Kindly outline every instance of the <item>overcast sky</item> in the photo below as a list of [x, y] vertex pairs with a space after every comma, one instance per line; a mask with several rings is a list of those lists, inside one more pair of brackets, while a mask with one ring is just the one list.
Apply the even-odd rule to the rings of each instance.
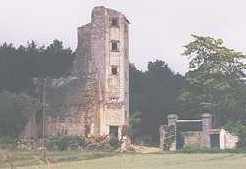
[[130, 28], [130, 54], [131, 60], [138, 68], [146, 69], [147, 62], [157, 59], [161, 59], [167, 62], [172, 69], [176, 72], [184, 73], [187, 69], [187, 60], [181, 54], [183, 50], [182, 46], [186, 44], [191, 40], [190, 34], [206, 35], [224, 39], [226, 45], [246, 53], [245, 43], [246, 44], [246, 0], [0, 0], [0, 43], [6, 42], [10, 42], [16, 45], [25, 43], [29, 40], [35, 40], [41, 45], [50, 43], [54, 38], [64, 41], [65, 45], [75, 49], [77, 41], [77, 27], [90, 22], [90, 14], [93, 7], [101, 5], [118, 10], [125, 14], [129, 19], [131, 23]]

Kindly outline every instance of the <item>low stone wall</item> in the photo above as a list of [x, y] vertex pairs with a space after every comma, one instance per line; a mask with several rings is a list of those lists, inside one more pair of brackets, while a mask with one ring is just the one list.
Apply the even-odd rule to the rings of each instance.
[[237, 147], [237, 143], [239, 142], [239, 138], [236, 136], [223, 129], [221, 129], [220, 134], [220, 149], [232, 149]]
[[202, 133], [198, 131], [189, 131], [185, 132], [182, 132], [182, 134], [184, 138], [184, 146], [190, 145], [195, 146], [196, 146], [200, 147], [202, 138]]
[[[208, 148], [217, 147], [223, 150], [224, 149], [231, 149], [236, 148], [239, 141], [239, 138], [231, 133], [223, 129], [219, 128], [213, 128], [212, 123], [212, 118], [211, 114], [205, 113], [201, 115], [201, 120], [179, 120], [177, 115], [174, 114], [168, 115], [168, 125], [161, 125], [160, 130], [160, 146], [161, 150], [177, 151], [176, 150], [176, 148], [180, 149], [186, 146], [207, 147]], [[177, 124], [184, 123], [193, 123], [195, 122], [201, 122], [202, 129], [191, 130], [191, 129], [184, 127]], [[170, 136], [174, 136], [174, 140], [171, 140], [172, 142], [171, 146], [169, 145], [167, 143], [170, 137]], [[174, 126], [175, 130], [170, 130], [170, 126]]]
[[55, 118], [49, 118], [47, 121], [46, 128], [47, 126], [46, 133], [49, 136], [78, 136], [83, 135], [85, 131], [84, 130], [84, 126], [81, 124], [80, 119], [77, 119], [73, 117], [68, 117], [63, 119], [59, 119], [59, 117]]

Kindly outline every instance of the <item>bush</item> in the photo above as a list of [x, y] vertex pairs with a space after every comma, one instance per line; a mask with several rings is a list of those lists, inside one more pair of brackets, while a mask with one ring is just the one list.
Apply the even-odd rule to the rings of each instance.
[[73, 136], [64, 136], [59, 137], [50, 137], [47, 142], [48, 148], [48, 149], [53, 150], [57, 150], [62, 151], [71, 149], [75, 150], [79, 150], [82, 149], [86, 151], [111, 151], [119, 147], [120, 145], [120, 140], [119, 142], [118, 138], [113, 138], [115, 137], [110, 138], [107, 136], [90, 137], [88, 138]]
[[110, 137], [109, 142], [109, 143], [113, 148], [117, 148], [120, 147], [120, 142], [118, 138], [116, 137]]
[[245, 147], [246, 149], [246, 124], [244, 124], [240, 122], [235, 122], [229, 121], [231, 122], [226, 123], [224, 127], [226, 129], [238, 136], [239, 136], [239, 146], [240, 148]]
[[85, 138], [76, 136], [61, 136], [59, 137], [50, 137], [48, 140], [48, 149], [54, 150], [65, 151], [63, 150], [74, 149], [78, 149], [84, 145], [85, 143]]
[[120, 145], [120, 143], [118, 139], [116, 138], [111, 137], [111, 138], [107, 136], [100, 136], [96, 137], [90, 137], [86, 139], [86, 144], [82, 147], [84, 150], [95, 151], [111, 151], [119, 147]]
[[222, 150], [218, 148], [211, 148], [203, 147], [195, 146], [187, 145], [189, 146], [185, 146], [182, 150], [178, 151], [181, 153], [246, 153], [246, 148], [229, 149]]
[[12, 148], [17, 146], [17, 142], [16, 138], [8, 137], [0, 137], [0, 148], [4, 148], [2, 149], [8, 148]]
[[188, 145], [186, 146], [181, 150], [180, 151], [180, 152], [185, 153], [218, 153], [223, 151], [218, 148], [213, 148], [203, 147], [192, 145]]

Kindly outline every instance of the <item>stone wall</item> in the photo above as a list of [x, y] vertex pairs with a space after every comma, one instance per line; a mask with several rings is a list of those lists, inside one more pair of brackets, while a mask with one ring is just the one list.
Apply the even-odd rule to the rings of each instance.
[[[91, 40], [92, 48], [92, 57], [94, 57], [96, 61], [95, 65], [97, 70], [96, 72], [98, 83], [98, 91], [100, 102], [98, 105], [98, 112], [97, 117], [99, 117], [97, 122], [99, 130], [100, 135], [105, 135], [109, 134], [109, 130], [110, 126], [117, 126], [119, 131], [119, 136], [120, 138], [122, 126], [128, 124], [129, 104], [128, 98], [129, 96], [129, 80], [128, 76], [129, 72], [129, 67], [128, 52], [128, 46], [125, 45], [128, 44], [128, 31], [124, 31], [126, 27], [128, 30], [128, 22], [125, 18], [121, 13], [114, 10], [102, 7], [98, 7], [93, 10], [92, 19], [92, 36]], [[111, 45], [112, 41], [119, 41], [119, 51], [116, 52], [112, 51]], [[118, 26], [112, 26], [111, 24], [112, 18], [118, 18]], [[117, 67], [117, 74], [115, 75], [112, 74], [112, 66]]]
[[234, 135], [223, 129], [221, 129], [220, 134], [220, 149], [232, 149], [237, 147], [237, 143], [239, 142], [239, 137]]
[[80, 79], [74, 76], [70, 76], [70, 77], [58, 79], [54, 80], [54, 79], [50, 80], [46, 88], [46, 100], [48, 105], [46, 109], [47, 118], [46, 121], [46, 134], [54, 136], [55, 135], [61, 135], [61, 133], [66, 133], [66, 135], [86, 135], [86, 126], [88, 118], [83, 118], [88, 115], [84, 105], [86, 105], [86, 98], [84, 97], [86, 89], [86, 80]]
[[199, 147], [201, 146], [202, 134], [201, 132], [197, 131], [190, 131], [186, 132], [182, 132], [182, 135], [184, 139], [184, 145], [187, 146], [192, 146]]
[[[46, 135], [81, 135], [85, 136], [92, 135], [109, 135], [110, 126], [118, 126], [119, 137], [121, 137], [121, 131], [123, 126], [128, 125], [129, 120], [129, 52], [128, 21], [124, 15], [117, 11], [100, 6], [92, 9], [91, 22], [78, 28], [78, 44], [76, 53], [77, 55], [74, 61], [70, 77], [65, 78], [55, 79], [49, 79], [46, 89], [47, 111], [48, 118], [46, 121]], [[112, 48], [111, 40], [119, 40], [119, 51], [113, 53]], [[113, 18], [117, 18], [120, 24], [116, 27], [112, 27], [111, 22]], [[117, 66], [117, 75], [112, 75], [112, 66]], [[38, 94], [42, 93], [42, 89], [38, 89]]]
[[[209, 148], [216, 147], [217, 147], [221, 149], [232, 149], [237, 147], [237, 144], [239, 140], [240, 139], [236, 136], [223, 129], [214, 129], [212, 123], [212, 115], [208, 113], [204, 113], [201, 117], [201, 120], [179, 120], [177, 115], [176, 114], [172, 114], [168, 115], [168, 125], [161, 125], [160, 128], [160, 146], [161, 150], [164, 150], [169, 137], [174, 135], [176, 137], [175, 138], [170, 147], [168, 147], [170, 151], [175, 151], [177, 147], [178, 149], [182, 148], [186, 146], [205, 147]], [[203, 124], [202, 125], [202, 129], [200, 129], [190, 130], [186, 128], [182, 128], [184, 127], [179, 124], [186, 123], [194, 123], [194, 122]], [[174, 126], [175, 130], [176, 129], [174, 134], [173, 135], [173, 130], [170, 130], [170, 126]]]

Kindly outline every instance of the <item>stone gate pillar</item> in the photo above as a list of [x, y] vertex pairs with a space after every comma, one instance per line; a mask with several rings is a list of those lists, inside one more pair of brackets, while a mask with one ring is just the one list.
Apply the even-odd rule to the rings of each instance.
[[169, 114], [167, 118], [168, 118], [168, 126], [176, 126], [177, 120], [178, 120], [178, 116], [175, 114]]
[[207, 147], [210, 148], [211, 146], [211, 142], [210, 137], [209, 130], [212, 129], [212, 115], [208, 113], [204, 113], [204, 115], [203, 113], [201, 117], [202, 121], [202, 145], [203, 147]]
[[169, 114], [168, 117], [168, 125], [169, 127], [172, 126], [175, 128], [175, 137], [174, 141], [171, 146], [170, 149], [170, 151], [176, 151], [177, 144], [176, 139], [176, 133], [177, 125], [178, 115], [174, 114]]
[[159, 129], [160, 135], [160, 148], [162, 152], [164, 150], [165, 138], [167, 126], [165, 125], [161, 125]]

